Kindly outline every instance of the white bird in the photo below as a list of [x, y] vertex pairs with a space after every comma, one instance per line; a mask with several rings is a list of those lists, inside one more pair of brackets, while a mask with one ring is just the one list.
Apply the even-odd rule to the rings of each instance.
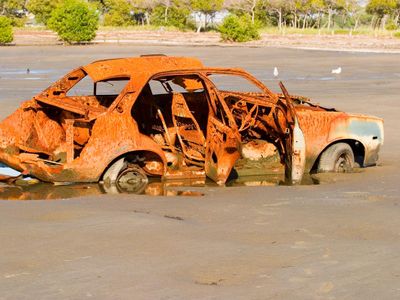
[[275, 67], [273, 73], [274, 77], [278, 77], [279, 76], [279, 72], [277, 67]]
[[342, 70], [342, 68], [340, 67], [336, 68], [338, 69], [333, 69], [331, 73], [334, 74], [341, 74]]

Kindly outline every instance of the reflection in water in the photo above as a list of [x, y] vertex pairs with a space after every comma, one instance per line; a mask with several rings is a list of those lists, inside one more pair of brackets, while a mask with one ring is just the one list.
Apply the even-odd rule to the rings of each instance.
[[[66, 199], [85, 196], [95, 196], [105, 194], [134, 194], [154, 196], [201, 196], [205, 195], [201, 191], [191, 190], [191, 188], [218, 187], [216, 183], [210, 180], [201, 179], [191, 180], [182, 180], [164, 181], [153, 179], [142, 184], [128, 185], [121, 185], [115, 184], [111, 185], [101, 184], [74, 184], [56, 185], [48, 183], [42, 183], [18, 185], [14, 185], [0, 184], [0, 200], [43, 200]], [[282, 176], [278, 175], [272, 175], [270, 176], [244, 176], [234, 180], [229, 181], [225, 186], [229, 187], [244, 186], [268, 186], [285, 185]], [[302, 184], [306, 185], [319, 184], [318, 180], [310, 176], [305, 176]]]
[[194, 185], [189, 183], [183, 182], [179, 185], [177, 182], [172, 184], [167, 182], [156, 181], [147, 183], [142, 186], [135, 185], [135, 189], [127, 189], [127, 186], [96, 184], [76, 184], [56, 185], [48, 183], [38, 183], [30, 185], [14, 185], [0, 184], [0, 200], [47, 200], [66, 199], [85, 196], [96, 196], [104, 194], [134, 194], [156, 196], [203, 196], [203, 193], [186, 189], [186, 188], [196, 186], [205, 186], [204, 181], [202, 185]]

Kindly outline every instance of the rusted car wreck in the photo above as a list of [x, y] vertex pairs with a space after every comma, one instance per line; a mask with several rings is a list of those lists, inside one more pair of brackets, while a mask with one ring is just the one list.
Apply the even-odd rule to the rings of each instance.
[[[274, 146], [285, 169], [285, 178], [292, 183], [299, 183], [305, 172], [346, 171], [351, 170], [355, 163], [365, 167], [377, 163], [379, 149], [383, 142], [383, 121], [375, 117], [351, 114], [321, 107], [310, 102], [307, 98], [290, 95], [281, 83], [282, 94], [273, 93], [262, 83], [244, 70], [206, 67], [198, 60], [193, 58], [153, 55], [147, 56], [97, 61], [74, 70], [26, 103], [0, 124], [0, 162], [22, 172], [46, 182], [128, 182], [134, 180], [144, 180], [149, 176], [158, 176], [166, 179], [208, 177], [221, 184], [227, 181], [234, 169], [236, 161], [242, 156], [244, 144], [253, 143], [252, 155], [262, 157], [266, 144]], [[85, 81], [90, 88], [76, 95], [76, 88]]]

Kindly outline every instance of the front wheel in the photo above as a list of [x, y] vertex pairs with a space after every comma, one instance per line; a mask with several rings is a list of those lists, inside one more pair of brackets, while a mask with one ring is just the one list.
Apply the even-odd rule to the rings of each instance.
[[351, 147], [346, 143], [336, 143], [331, 146], [322, 153], [318, 166], [318, 172], [329, 172], [344, 173], [351, 172], [354, 167], [354, 154]]

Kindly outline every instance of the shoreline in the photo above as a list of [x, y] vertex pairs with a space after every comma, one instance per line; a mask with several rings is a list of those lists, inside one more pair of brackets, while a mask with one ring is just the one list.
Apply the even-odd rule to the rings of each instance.
[[14, 42], [10, 45], [5, 45], [2, 47], [39, 46], [93, 46], [116, 45], [139, 45], [181, 46], [200, 47], [213, 47], [280, 48], [321, 51], [347, 52], [368, 53], [379, 53], [396, 54], [400, 53], [400, 39], [392, 37], [374, 37], [363, 35], [350, 36], [348, 35], [318, 35], [296, 34], [277, 35], [273, 34], [262, 34], [260, 40], [243, 43], [226, 42], [222, 42], [218, 33], [214, 32], [200, 33], [189, 32], [132, 30], [99, 30], [95, 39], [91, 43], [76, 45], [66, 45], [59, 41], [56, 34], [49, 30], [36, 30], [18, 29], [14, 31]]

